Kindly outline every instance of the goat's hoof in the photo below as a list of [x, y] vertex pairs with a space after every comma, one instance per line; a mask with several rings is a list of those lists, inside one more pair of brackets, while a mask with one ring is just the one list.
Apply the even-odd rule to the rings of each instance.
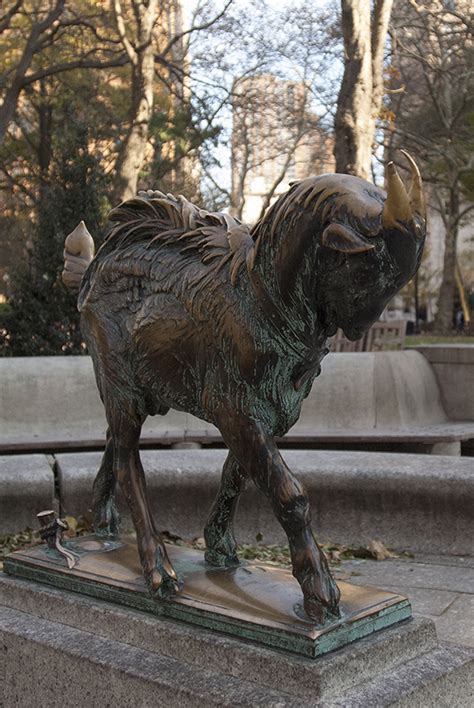
[[205, 561], [211, 565], [223, 568], [239, 566], [240, 562], [237, 553], [237, 546], [234, 535], [231, 529], [227, 529], [224, 533], [217, 531], [211, 526], [205, 528], [204, 535], [206, 542]]
[[180, 591], [179, 583], [177, 577], [173, 578], [165, 573], [162, 574], [156, 567], [147, 578], [147, 584], [149, 588], [151, 596], [161, 599], [168, 599], [176, 594]]
[[319, 599], [312, 597], [304, 597], [304, 608], [306, 615], [318, 625], [324, 625], [328, 623], [337, 621], [340, 617], [339, 607], [337, 605], [329, 608], [322, 603]]
[[[304, 574], [293, 570], [293, 574], [300, 582], [304, 598], [304, 607], [307, 615], [320, 624], [336, 619], [340, 616], [339, 609], [340, 591], [324, 559], [324, 563], [320, 563]], [[301, 582], [301, 575], [303, 578]]]
[[241, 564], [236, 553], [228, 554], [220, 552], [214, 549], [207, 549], [204, 556], [206, 562], [215, 567], [225, 568], [230, 567], [235, 567]]
[[161, 587], [163, 583], [163, 577], [161, 573], [156, 569], [154, 569], [151, 574], [149, 578], [148, 584], [152, 593], [153, 594], [157, 593]]
[[144, 565], [144, 571], [145, 579], [151, 595], [158, 598], [163, 599], [171, 597], [180, 591], [180, 584], [176, 572], [168, 558], [166, 550], [163, 544], [155, 539], [152, 560], [152, 567]]

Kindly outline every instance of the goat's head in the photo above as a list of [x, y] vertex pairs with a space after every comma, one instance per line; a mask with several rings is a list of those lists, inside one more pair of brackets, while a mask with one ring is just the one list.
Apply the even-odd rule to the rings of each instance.
[[341, 327], [349, 339], [357, 339], [378, 318], [390, 299], [414, 276], [420, 264], [426, 233], [426, 212], [419, 170], [411, 157], [405, 152], [412, 174], [410, 187], [408, 193], [393, 163], [387, 165], [387, 192], [359, 178], [340, 174], [324, 175], [316, 179], [318, 194], [316, 207], [318, 214], [318, 246], [317, 251], [318, 291], [323, 293], [325, 316], [334, 326]]

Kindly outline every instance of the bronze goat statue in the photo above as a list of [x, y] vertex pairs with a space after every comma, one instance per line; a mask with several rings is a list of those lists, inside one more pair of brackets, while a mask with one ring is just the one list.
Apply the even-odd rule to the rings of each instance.
[[232, 524], [239, 496], [248, 477], [267, 495], [277, 518], [288, 536], [293, 572], [302, 589], [306, 614], [319, 624], [338, 613], [339, 591], [311, 529], [308, 499], [304, 487], [289, 470], [275, 444], [274, 436], [283, 436], [296, 421], [327, 351], [326, 341], [340, 327], [350, 339], [358, 339], [380, 315], [390, 299], [414, 276], [420, 263], [425, 236], [426, 219], [420, 174], [412, 158], [405, 153], [413, 175], [408, 193], [392, 162], [387, 167], [387, 192], [357, 177], [331, 173], [294, 183], [251, 229], [226, 214], [205, 212], [182, 198], [149, 190], [113, 209], [109, 217], [115, 226], [93, 260], [88, 236], [76, 230], [66, 243], [65, 283], [80, 284], [78, 307], [82, 314], [82, 329], [92, 360], [109, 427], [105, 454], [94, 485], [93, 508], [97, 533], [118, 534], [114, 489], [117, 480], [129, 505], [146, 582], [151, 592], [163, 598], [179, 590], [177, 578], [151, 513], [139, 451], [140, 430], [147, 415], [164, 414], [171, 408], [186, 411], [217, 426], [229, 450], [219, 491], [205, 527], [206, 561], [214, 566], [227, 567], [239, 564]]

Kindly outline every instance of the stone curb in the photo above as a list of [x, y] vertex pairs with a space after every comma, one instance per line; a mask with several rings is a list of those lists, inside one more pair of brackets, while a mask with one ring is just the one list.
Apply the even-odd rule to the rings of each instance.
[[[308, 490], [312, 510], [313, 526], [321, 540], [364, 545], [373, 539], [380, 539], [391, 548], [443, 554], [473, 555], [472, 539], [474, 534], [474, 459], [388, 453], [378, 453], [286, 450], [283, 455], [286, 461]], [[207, 515], [215, 497], [226, 450], [178, 450], [144, 451], [142, 455], [153, 512], [159, 528], [184, 537], [201, 536]], [[97, 453], [57, 455], [58, 481], [63, 513], [77, 516], [86, 512], [90, 507], [92, 484], [102, 456]], [[265, 543], [285, 543], [285, 536], [273, 516], [268, 500], [249, 481], [240, 501], [236, 521], [236, 534], [239, 542], [253, 542], [259, 533]], [[128, 511], [119, 493], [118, 500], [124, 527], [131, 527]]]
[[36, 514], [42, 510], [55, 508], [55, 481], [53, 469], [47, 456], [40, 454], [36, 455], [24, 455], [0, 456], [0, 535], [29, 528], [37, 528]]

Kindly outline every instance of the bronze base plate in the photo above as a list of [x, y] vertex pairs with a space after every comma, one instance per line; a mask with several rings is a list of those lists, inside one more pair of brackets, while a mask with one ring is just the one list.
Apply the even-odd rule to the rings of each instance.
[[4, 569], [8, 574], [44, 583], [158, 615], [194, 624], [212, 630], [313, 658], [339, 648], [355, 640], [411, 617], [410, 602], [402, 596], [368, 587], [353, 586], [345, 582], [338, 582], [341, 592], [341, 619], [328, 621], [324, 626], [317, 625], [304, 614], [300, 588], [290, 571], [257, 562], [244, 562], [238, 567], [226, 569], [214, 568], [205, 563], [202, 552], [168, 544], [167, 549], [171, 561], [184, 585], [182, 591], [169, 600], [153, 599], [148, 595], [142, 574], [135, 539], [129, 537], [116, 541], [90, 536], [68, 541], [66, 546], [80, 555], [79, 563], [69, 571], [65, 560], [43, 545], [11, 553], [4, 561]]

